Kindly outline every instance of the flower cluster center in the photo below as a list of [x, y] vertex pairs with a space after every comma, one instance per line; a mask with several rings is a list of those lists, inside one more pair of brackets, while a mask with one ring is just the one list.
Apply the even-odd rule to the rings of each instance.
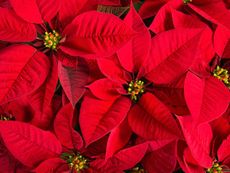
[[131, 100], [135, 102], [138, 101], [138, 100], [140, 97], [144, 92], [144, 81], [140, 80], [134, 80], [129, 83], [127, 91], [130, 96]]
[[61, 37], [59, 33], [54, 30], [53, 31], [48, 33], [49, 32], [45, 32], [44, 37], [44, 43], [45, 47], [53, 50], [56, 50], [57, 46], [59, 43], [61, 39]]
[[130, 172], [131, 173], [145, 173], [145, 170], [139, 166], [137, 166], [133, 168]]
[[183, 0], [184, 4], [188, 4], [189, 3], [193, 1], [191, 0]]
[[230, 76], [228, 70], [220, 67], [221, 66], [217, 66], [215, 70], [213, 72], [213, 76], [217, 78], [223, 82], [229, 89], [230, 87]]
[[206, 171], [206, 173], [223, 173], [222, 168], [219, 164], [220, 163], [214, 162], [211, 168], [208, 168]]
[[15, 120], [15, 116], [14, 118], [11, 114], [8, 115], [4, 114], [0, 114], [0, 121], [6, 121]]
[[79, 173], [84, 170], [88, 168], [88, 161], [85, 157], [78, 153], [77, 154], [73, 154], [63, 153], [62, 156], [65, 161], [66, 159], [66, 161], [71, 169], [73, 169], [77, 172]]

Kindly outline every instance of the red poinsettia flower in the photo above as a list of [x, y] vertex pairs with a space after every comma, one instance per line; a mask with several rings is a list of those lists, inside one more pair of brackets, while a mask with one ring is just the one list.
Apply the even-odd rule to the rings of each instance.
[[[187, 74], [185, 81], [185, 87], [184, 85], [185, 94], [185, 98], [191, 114], [197, 123], [209, 122], [221, 116], [227, 109], [229, 105], [230, 99], [230, 95], [228, 87], [229, 87], [229, 75], [228, 70], [221, 67], [225, 67], [224, 64], [219, 63], [214, 61], [213, 66], [201, 71], [197, 70], [196, 68]], [[195, 65], [199, 67], [199, 62]], [[201, 64], [200, 66], [201, 68], [205, 69]], [[203, 65], [207, 68], [206, 64]]]
[[40, 129], [28, 123], [21, 122], [15, 121], [1, 121], [0, 124], [0, 136], [9, 152], [21, 163], [31, 169], [42, 161], [49, 158], [54, 157], [59, 154], [60, 154], [61, 150], [61, 146], [59, 142], [53, 134], [49, 132]]
[[[29, 70], [29, 72], [23, 67], [14, 74], [15, 78], [3, 85], [5, 89], [1, 96], [1, 103], [6, 102], [17, 97], [30, 94], [29, 96], [33, 104], [41, 113], [40, 117], [42, 118], [46, 110], [47, 105], [50, 105], [56, 86], [58, 78], [58, 71], [56, 56], [64, 65], [76, 67], [77, 62], [75, 57], [67, 56], [63, 51], [72, 55], [85, 55], [90, 54], [96, 56], [110, 54], [114, 51], [130, 38], [133, 34], [133, 31], [121, 20], [113, 15], [94, 12], [88, 12], [78, 16], [73, 16], [79, 13], [80, 9], [76, 8], [77, 4], [71, 5], [72, 1], [67, 3], [63, 1], [61, 8], [60, 5], [61, 1], [56, 2], [54, 7], [52, 3], [29, 1], [23, 5], [18, 1], [9, 1], [15, 11], [23, 20], [18, 17], [11, 9], [5, 8], [1, 8], [0, 11], [2, 19], [1, 26], [1, 33], [0, 40], [14, 42], [29, 42], [36, 48], [46, 54], [46, 55], [40, 52], [36, 52], [35, 55], [39, 54], [43, 59], [42, 61], [34, 62], [23, 62], [26, 67], [29, 63], [29, 69], [39, 65], [35, 63], [40, 63], [41, 67], [35, 67], [40, 70], [36, 71]], [[19, 54], [24, 60], [26, 56], [31, 56], [26, 54], [30, 48], [32, 57], [31, 51], [37, 51], [33, 47], [21, 45], [19, 50], [23, 53]], [[29, 87], [14, 81], [19, 81], [19, 77], [32, 83], [37, 83]], [[8, 67], [4, 67], [4, 69], [9, 75], [13, 72]], [[75, 104], [83, 92], [81, 91], [77, 97], [72, 102]], [[1, 64], [6, 63], [9, 58], [4, 57]], [[27, 71], [27, 77], [21, 75], [23, 71]], [[10, 59], [11, 63], [13, 64], [17, 62], [17, 60]], [[57, 14], [59, 11], [59, 17], [55, 18], [58, 20], [52, 20]], [[72, 14], [67, 12], [77, 10], [79, 11]], [[8, 48], [7, 51], [11, 52], [15, 52], [15, 50]], [[23, 10], [28, 6], [32, 11]], [[6, 81], [6, 76], [4, 75], [1, 80]], [[80, 87], [88, 81], [83, 81], [79, 87]], [[6, 95], [14, 90], [10, 97]], [[36, 80], [36, 75], [39, 76], [39, 80]], [[51, 49], [51, 54], [46, 51]], [[17, 31], [13, 29], [17, 27]], [[17, 91], [13, 89], [17, 87]], [[46, 57], [47, 54], [50, 58]], [[31, 23], [37, 23], [36, 25]], [[12, 34], [12, 30], [15, 32]]]
[[215, 172], [219, 172], [221, 173], [227, 171], [229, 168], [229, 151], [228, 153], [229, 145], [229, 123], [224, 117], [220, 117], [220, 118], [212, 122], [211, 125], [204, 123], [198, 126], [194, 123], [191, 117], [179, 117], [180, 122], [183, 130], [186, 142], [182, 141], [178, 142], [178, 160], [182, 169], [187, 172], [195, 172], [200, 173], [205, 171], [209, 173]]
[[[71, 104], [67, 104], [60, 110], [55, 120], [54, 124], [54, 128], [55, 132], [63, 147], [62, 154], [58, 157], [54, 157], [43, 161], [35, 170], [36, 172], [40, 173], [52, 171], [61, 172], [69, 172], [67, 171], [78, 172], [121, 172], [132, 167], [139, 162], [144, 155], [145, 151], [147, 150], [148, 144], [146, 143], [135, 146], [132, 146], [121, 151], [115, 155], [109, 160], [105, 161], [104, 157], [104, 153], [103, 145], [98, 141], [87, 148], [84, 147], [83, 141], [80, 135], [74, 128], [76, 125], [75, 114]], [[103, 138], [103, 143], [107, 143], [107, 137], [105, 141]]]
[[[133, 132], [146, 139], [166, 139], [178, 134], [177, 124], [174, 120], [172, 115], [164, 104], [159, 101], [152, 91], [154, 87], [163, 87], [176, 79], [185, 73], [191, 65], [195, 57], [191, 54], [191, 50], [196, 50], [196, 44], [197, 38], [202, 32], [199, 30], [190, 30], [178, 29], [159, 34], [153, 38], [150, 45], [150, 35], [143, 22], [132, 7], [125, 20], [132, 26], [134, 30], [141, 32], [140, 34], [118, 51], [117, 55], [106, 59], [99, 59], [98, 62], [101, 71], [107, 78], [98, 80], [88, 86], [93, 95], [85, 96], [81, 106], [80, 117], [80, 124], [83, 135], [87, 145], [97, 140], [110, 132], [112, 137], [113, 129], [115, 138], [110, 142], [115, 140], [118, 145], [124, 145], [130, 135], [127, 125], [122, 126], [122, 129], [115, 130], [120, 125], [128, 114], [128, 122]], [[123, 139], [121, 132], [127, 132], [127, 133]], [[120, 136], [120, 139], [115, 139]], [[175, 42], [173, 45], [172, 40]]]
[[129, 172], [134, 173], [135, 173], [135, 170], [140, 169], [140, 172], [143, 171], [143, 173], [147, 172], [145, 173], [151, 172], [149, 173], [156, 172], [164, 172], [164, 173], [168, 172], [172, 172], [175, 170], [177, 161], [176, 158], [176, 141], [166, 140], [164, 141], [151, 141], [149, 142], [149, 146], [150, 146], [144, 157], [140, 162], [140, 164], [135, 167]]
[[[19, 121], [23, 121], [27, 122], [31, 120], [32, 119], [32, 115], [30, 118], [30, 109], [25, 105], [21, 103], [17, 102], [12, 102], [5, 105], [0, 106], [0, 121], [15, 121], [13, 120]], [[1, 136], [0, 137], [0, 164], [2, 165], [1, 170], [3, 172], [14, 172], [15, 170], [18, 172], [27, 172], [28, 170], [26, 169], [29, 169], [17, 160], [14, 157], [9, 151], [5, 145]]]

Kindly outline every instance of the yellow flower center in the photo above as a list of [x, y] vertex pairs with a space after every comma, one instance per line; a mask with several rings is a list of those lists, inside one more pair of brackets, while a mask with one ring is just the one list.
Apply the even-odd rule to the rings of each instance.
[[131, 173], [145, 173], [145, 170], [142, 168], [138, 166], [134, 167], [130, 172]]
[[222, 171], [222, 167], [218, 164], [220, 163], [217, 163], [216, 161], [214, 162], [213, 163], [212, 167], [207, 169], [206, 172], [207, 173], [225, 173]]
[[217, 78], [223, 82], [229, 89], [230, 87], [230, 76], [228, 70], [220, 67], [221, 66], [217, 66], [215, 70], [213, 72], [213, 76]]
[[188, 4], [189, 3], [193, 1], [191, 0], [183, 0], [184, 4]]
[[45, 32], [44, 36], [43, 40], [44, 38], [44, 43], [45, 47], [53, 50], [56, 50], [57, 46], [61, 39], [61, 37], [59, 33], [54, 30], [53, 31], [48, 33], [49, 32]]
[[130, 96], [131, 100], [135, 102], [138, 101], [138, 100], [140, 97], [144, 92], [144, 82], [141, 80], [135, 80], [133, 81], [132, 81], [129, 83], [127, 91]]
[[6, 121], [15, 120], [15, 116], [14, 118], [10, 113], [9, 115], [1, 114], [0, 115], [0, 120], [2, 121]]
[[89, 164], [87, 159], [83, 156], [78, 153], [76, 154], [62, 153], [62, 156], [61, 156], [63, 160], [65, 160], [68, 164], [71, 170], [75, 170], [78, 173], [79, 173], [84, 170], [88, 168], [88, 164]]

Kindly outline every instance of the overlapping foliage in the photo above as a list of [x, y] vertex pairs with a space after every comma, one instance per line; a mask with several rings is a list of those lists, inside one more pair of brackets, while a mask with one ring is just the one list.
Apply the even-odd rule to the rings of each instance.
[[230, 171], [230, 25], [230, 2], [225, 0], [69, 0], [0, 0], [0, 166], [0, 173], [68, 173], [175, 173], [179, 172], [192, 173], [222, 173]]

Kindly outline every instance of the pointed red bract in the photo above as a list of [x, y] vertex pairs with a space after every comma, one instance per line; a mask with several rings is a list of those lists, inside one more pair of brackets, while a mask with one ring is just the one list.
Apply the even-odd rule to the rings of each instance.
[[50, 65], [49, 61], [45, 55], [32, 47], [25, 45], [14, 45], [1, 50], [0, 53], [0, 79], [1, 83], [0, 84], [1, 91], [0, 92], [0, 104], [17, 98], [21, 96], [30, 94], [33, 91], [39, 88], [45, 80], [49, 71]]
[[138, 163], [139, 163], [144, 156], [148, 148], [148, 143], [144, 143], [142, 144], [136, 145], [132, 147], [126, 148], [122, 150], [116, 154], [111, 158], [106, 161], [108, 162], [104, 162], [104, 160], [99, 160], [99, 159], [92, 163], [97, 169], [98, 167], [98, 172], [109, 172], [120, 173], [120, 172], [125, 170], [130, 169], [136, 165]]
[[54, 127], [55, 133], [57, 136], [62, 145], [70, 149], [81, 149], [83, 146], [83, 142], [81, 137], [79, 133], [75, 131], [73, 127], [74, 125], [73, 121], [74, 111], [71, 104], [66, 104], [68, 105], [63, 106], [56, 116], [54, 123]]
[[62, 149], [60, 143], [52, 133], [44, 131], [36, 127], [26, 123], [9, 121], [10, 122], [1, 122], [0, 125], [0, 133], [3, 140], [6, 146], [13, 156], [25, 165], [32, 167], [44, 160], [49, 158], [54, 157], [60, 154]]
[[227, 109], [229, 104], [230, 97], [228, 88], [220, 81], [219, 80], [212, 77], [206, 79], [202, 79], [190, 72], [188, 72], [188, 73], [185, 80], [185, 98], [189, 109], [191, 114], [194, 121], [198, 124], [206, 122], [209, 122], [217, 118], [223, 114]]
[[126, 116], [128, 111], [129, 111], [131, 105], [131, 101], [127, 98], [123, 96], [121, 96], [112, 100], [100, 100], [89, 96], [85, 96], [81, 106], [80, 115], [80, 124], [83, 136], [87, 145], [97, 140], [102, 137], [108, 133], [122, 122]]
[[214, 23], [218, 25], [221, 25], [230, 29], [230, 24], [227, 19], [230, 17], [229, 9], [227, 9], [223, 1], [220, 1], [212, 0], [210, 1], [204, 1], [200, 2], [198, 1], [193, 4], [194, 3], [188, 3], [189, 7], [207, 20], [209, 20]]
[[123, 147], [126, 145], [128, 141], [132, 134], [131, 128], [129, 126], [127, 119], [125, 119], [120, 125], [112, 130], [110, 135], [109, 136], [106, 149], [106, 159], [107, 159], [111, 157]]
[[216, 155], [218, 155], [218, 159], [223, 162], [225, 159], [230, 159], [230, 155], [229, 151], [230, 145], [230, 136], [228, 136], [228, 138], [224, 140], [218, 150], [218, 154]]
[[59, 70], [58, 71], [60, 82], [66, 95], [70, 101], [73, 106], [75, 106], [75, 105], [82, 96], [84, 93], [86, 89], [85, 86], [90, 82], [89, 77], [90, 79], [89, 73], [89, 69], [85, 61], [80, 59], [79, 59], [76, 67], [72, 68], [73, 67], [66, 67], [59, 62], [58, 67]]
[[225, 58], [229, 58], [230, 56], [229, 45], [230, 47], [230, 31], [227, 29], [221, 26], [218, 26], [216, 30], [215, 29], [214, 42], [214, 46], [216, 51], [219, 56]]
[[64, 1], [66, 0], [61, 0], [61, 5], [59, 13], [59, 19], [64, 26], [69, 23], [74, 19], [77, 14], [79, 14], [80, 11], [82, 7], [86, 4], [88, 0], [80, 0], [82, 1], [76, 0], [72, 0]]
[[58, 81], [57, 63], [55, 58], [53, 57], [51, 57], [50, 64], [51, 62], [51, 67], [49, 70], [49, 72], [47, 78], [43, 84], [42, 86], [41, 86], [31, 94], [28, 96], [28, 100], [29, 100], [34, 110], [35, 109], [37, 112], [37, 116], [34, 117], [33, 121], [35, 125], [40, 127], [47, 128], [51, 125], [51, 121], [53, 117], [53, 112], [51, 111], [52, 101]]
[[115, 16], [110, 14], [105, 14], [93, 11], [91, 12], [87, 12], [82, 14], [78, 16], [68, 25], [66, 27], [63, 32], [63, 36], [65, 37], [65, 42], [61, 44], [60, 48], [66, 53], [74, 56], [78, 55], [79, 56], [108, 56], [113, 54], [116, 50], [122, 46], [134, 35], [134, 31], [125, 23], [121, 20]]
[[149, 62], [145, 69], [148, 73], [146, 77], [151, 81], [157, 84], [168, 84], [181, 75], [186, 72], [196, 58], [196, 51], [198, 47], [199, 39], [202, 33], [202, 29], [184, 29], [176, 29], [164, 32], [157, 35], [152, 39], [152, 47], [150, 55]]
[[68, 170], [69, 168], [65, 161], [59, 158], [53, 158], [46, 160], [39, 165], [39, 166], [34, 169], [36, 172], [37, 173], [53, 173], [54, 171], [58, 173], [63, 171], [63, 172]]
[[112, 100], [119, 96], [120, 95], [117, 91], [116, 89], [118, 89], [122, 87], [119, 84], [119, 83], [114, 82], [106, 78], [101, 79], [97, 80], [88, 86], [88, 87], [94, 96], [100, 99], [105, 100]]
[[146, 18], [148, 18], [154, 16], [158, 11], [168, 0], [161, 0], [155, 1], [149, 0], [145, 0], [139, 11], [140, 16], [145, 19]]
[[132, 79], [128, 72], [121, 66], [117, 56], [115, 53], [115, 55], [109, 58], [103, 58], [97, 59], [98, 65], [100, 69], [100, 70], [108, 79], [118, 81], [116, 82], [125, 83], [127, 81], [131, 81]]
[[138, 72], [141, 67], [145, 61], [149, 53], [151, 45], [151, 39], [150, 34], [147, 28], [142, 20], [136, 11], [132, 4], [131, 4], [129, 13], [126, 16], [124, 20], [129, 26], [131, 26], [134, 31], [138, 34], [134, 37], [126, 44], [120, 49], [118, 51], [118, 57], [122, 66], [128, 71], [131, 72]]
[[140, 136], [146, 139], [152, 140], [161, 139], [171, 139], [176, 137], [177, 136], [179, 137], [180, 133], [176, 122], [172, 116], [172, 115], [164, 104], [159, 101], [154, 95], [150, 93], [145, 93], [141, 98], [136, 105], [133, 106], [129, 112], [128, 117], [129, 123], [133, 131], [134, 132]]
[[0, 7], [0, 40], [4, 41], [13, 42], [20, 42], [33, 41], [36, 37], [36, 29], [34, 25], [26, 22], [21, 19], [17, 16], [15, 14], [12, 10], [3, 8]]
[[155, 33], [158, 33], [169, 30], [174, 28], [172, 18], [172, 13], [171, 15], [172, 10], [179, 8], [183, 2], [180, 0], [170, 0], [163, 6], [159, 10], [154, 19], [152, 23], [149, 27], [149, 29]]
[[198, 20], [200, 19], [193, 15], [191, 15], [185, 14], [176, 10], [172, 9], [171, 11], [172, 15], [172, 19], [174, 27], [177, 28], [183, 27], [186, 28], [202, 28], [207, 27], [204, 22], [203, 24], [202, 21]]
[[198, 126], [195, 126], [190, 116], [187, 116], [183, 117], [178, 117], [179, 120], [184, 134], [185, 139], [191, 151], [192, 155], [196, 160], [199, 165], [204, 166], [202, 167], [208, 168], [212, 166], [212, 159], [210, 155], [211, 148], [212, 132], [210, 125], [205, 123]]
[[142, 161], [144, 168], [147, 172], [155, 172], [157, 171], [159, 173], [173, 172], [176, 166], [177, 161], [176, 160], [176, 142], [173, 142], [157, 150], [155, 150], [149, 153], [148, 152]]
[[18, 0], [10, 0], [10, 2], [13, 8], [17, 14], [19, 16], [23, 19], [29, 22], [34, 23], [43, 23], [43, 21], [49, 21], [56, 15], [59, 10], [61, 3], [60, 5], [60, 0], [56, 0], [50, 1], [42, 0], [36, 1], [38, 0], [22, 0], [24, 1]]

